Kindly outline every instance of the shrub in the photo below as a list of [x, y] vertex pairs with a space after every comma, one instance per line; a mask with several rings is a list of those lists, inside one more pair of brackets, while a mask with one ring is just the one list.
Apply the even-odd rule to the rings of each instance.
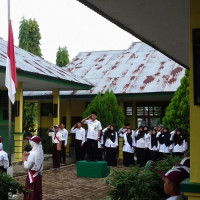
[[161, 171], [166, 172], [170, 169], [172, 168], [174, 163], [179, 163], [181, 160], [181, 158], [169, 156], [163, 160], [156, 163], [154, 163], [148, 168], [143, 168], [133, 167], [127, 170], [121, 171], [113, 170], [109, 176], [105, 179], [106, 183], [110, 185], [112, 187], [111, 188], [108, 194], [111, 199], [116, 200], [155, 200], [164, 199], [165, 197], [163, 186], [163, 181], [157, 171]]
[[30, 193], [30, 190], [26, 190], [25, 186], [19, 183], [9, 175], [5, 174], [7, 173], [1, 173], [0, 171], [0, 198], [1, 200], [5, 200], [8, 199], [8, 193], [15, 194], [18, 192], [19, 193], [27, 194]]
[[183, 159], [182, 158], [176, 157], [174, 157], [170, 155], [171, 156], [166, 156], [166, 158], [160, 161], [155, 164], [155, 170], [157, 171], [161, 171], [166, 173], [167, 171], [171, 169], [174, 163], [181, 163], [179, 162]]

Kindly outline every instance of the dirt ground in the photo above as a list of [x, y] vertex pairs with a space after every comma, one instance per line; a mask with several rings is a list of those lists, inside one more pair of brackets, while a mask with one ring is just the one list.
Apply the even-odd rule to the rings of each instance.
[[[105, 184], [104, 179], [90, 178], [77, 178], [76, 167], [75, 163], [67, 166], [61, 167], [61, 169], [57, 171], [52, 170], [48, 170], [44, 171], [43, 176], [43, 200], [81, 200], [79, 199], [86, 200], [103, 200], [107, 199], [106, 194], [108, 190], [108, 186]], [[26, 176], [22, 176], [14, 178], [19, 182], [24, 184]], [[19, 199], [23, 199], [23, 198], [22, 194]]]

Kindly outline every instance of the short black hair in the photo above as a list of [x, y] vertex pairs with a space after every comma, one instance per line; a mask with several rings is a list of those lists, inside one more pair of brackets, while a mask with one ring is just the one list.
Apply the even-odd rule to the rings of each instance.
[[63, 121], [61, 122], [59, 123], [62, 124], [65, 126], [65, 123]]
[[97, 112], [96, 111], [92, 111], [92, 115], [93, 114], [97, 116]]
[[130, 123], [125, 123], [125, 126], [130, 126]]

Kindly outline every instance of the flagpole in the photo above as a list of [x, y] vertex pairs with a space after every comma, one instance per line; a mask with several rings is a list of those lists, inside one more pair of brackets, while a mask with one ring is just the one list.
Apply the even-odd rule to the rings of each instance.
[[[11, 144], [12, 145], [11, 141], [12, 139], [11, 135], [12, 125], [12, 107], [11, 102], [9, 97], [8, 99], [8, 116], [9, 122], [8, 126], [9, 140], [9, 162], [11, 167], [12, 163], [12, 150], [11, 146], [12, 148]], [[9, 30], [10, 14], [10, 0], [8, 0], [8, 32], [9, 34]]]

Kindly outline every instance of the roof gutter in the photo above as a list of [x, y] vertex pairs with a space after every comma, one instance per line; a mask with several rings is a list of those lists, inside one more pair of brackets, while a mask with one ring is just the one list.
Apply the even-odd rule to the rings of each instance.
[[[39, 74], [25, 71], [17, 69], [17, 76], [22, 77], [38, 80], [40, 80], [48, 82], [54, 83], [65, 86], [70, 86], [75, 88], [73, 89], [82, 90], [90, 90], [93, 86], [93, 85], [78, 83], [77, 83], [73, 81], [66, 80], [54, 77], [53, 77], [46, 75]], [[4, 66], [0, 66], [0, 73], [5, 73], [6, 69]]]

